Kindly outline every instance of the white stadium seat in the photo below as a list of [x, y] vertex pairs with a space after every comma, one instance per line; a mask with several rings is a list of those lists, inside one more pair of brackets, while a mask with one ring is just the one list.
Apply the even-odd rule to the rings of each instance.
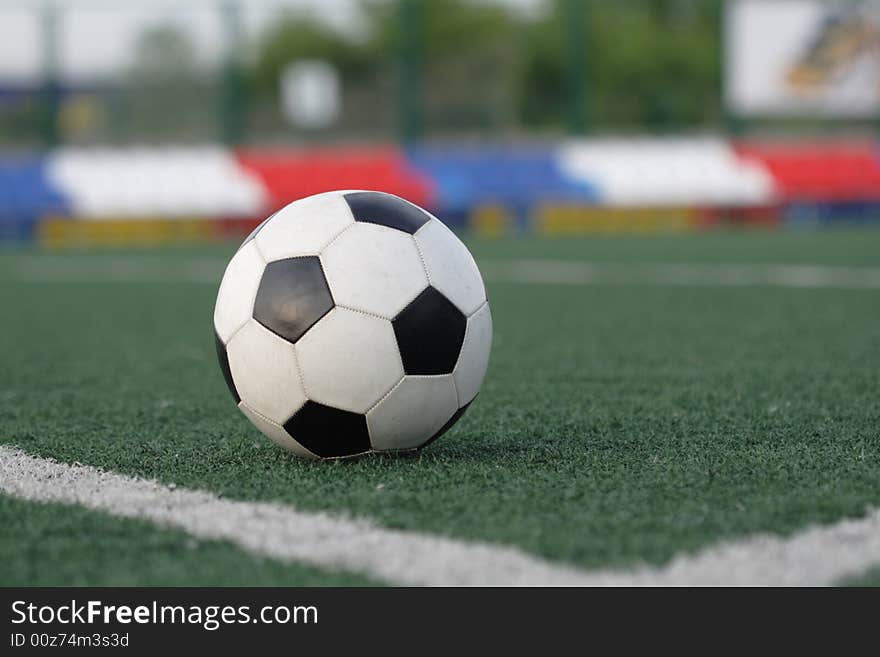
[[49, 157], [48, 176], [70, 199], [73, 213], [80, 218], [98, 220], [112, 218], [173, 218], [259, 216], [266, 208], [266, 193], [261, 182], [239, 165], [234, 156], [220, 146], [197, 147], [151, 147], [76, 149], [62, 149]]
[[595, 186], [599, 191], [600, 203], [615, 206], [679, 206], [696, 205], [737, 206], [770, 203], [774, 197], [774, 184], [770, 173], [758, 165], [740, 160], [729, 145], [720, 139], [706, 138], [669, 139], [659, 138], [636, 138], [632, 139], [595, 139], [571, 141], [560, 147], [559, 164], [564, 175]]

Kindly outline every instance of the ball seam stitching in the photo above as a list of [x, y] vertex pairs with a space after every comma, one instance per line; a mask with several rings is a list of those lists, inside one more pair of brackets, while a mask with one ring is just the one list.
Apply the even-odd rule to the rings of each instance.
[[[405, 373], [387, 392], [364, 413], [364, 417], [371, 412], [375, 408], [391, 395], [403, 382], [406, 378], [407, 375]], [[372, 443], [372, 436], [371, 438], [371, 445]]]
[[452, 373], [454, 374], [461, 362], [469, 336], [472, 334], [470, 320], [486, 306], [488, 305], [488, 301], [486, 300], [472, 313], [467, 316], [466, 330], [462, 342], [461, 348]]
[[297, 347], [294, 343], [293, 348], [293, 354], [298, 376], [303, 393], [305, 396], [307, 401], [311, 399], [308, 392], [306, 388], [305, 379], [299, 356]]
[[239, 403], [243, 405], [251, 412], [267, 422], [283, 430], [286, 435], [302, 449], [313, 456], [316, 459], [321, 460], [322, 458], [307, 448], [294, 438], [286, 429], [283, 424], [280, 424], [255, 409], [249, 404], [243, 400]]
[[418, 240], [413, 234], [412, 239], [415, 244], [418, 255], [420, 260], [428, 282], [429, 286], [433, 286], [430, 273], [420, 245]]
[[345, 305], [337, 304], [336, 303], [335, 308], [337, 308], [354, 312], [378, 319], [386, 321], [393, 321], [393, 318], [386, 316]]
[[353, 222], [346, 226], [340, 231], [333, 236], [327, 243], [318, 250], [318, 256], [320, 256], [338, 239], [347, 231], [357, 225], [357, 221], [353, 221]]

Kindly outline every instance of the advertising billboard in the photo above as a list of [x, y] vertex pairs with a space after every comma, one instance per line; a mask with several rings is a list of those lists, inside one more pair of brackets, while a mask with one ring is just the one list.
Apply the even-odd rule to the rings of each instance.
[[743, 116], [818, 116], [848, 118], [868, 118], [880, 115], [880, 0], [728, 0], [725, 27], [725, 92], [728, 108], [735, 114]]

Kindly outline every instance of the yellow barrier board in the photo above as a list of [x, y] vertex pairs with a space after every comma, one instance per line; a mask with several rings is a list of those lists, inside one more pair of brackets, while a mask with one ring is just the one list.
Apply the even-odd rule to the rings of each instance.
[[470, 217], [469, 226], [478, 236], [488, 238], [497, 238], [508, 234], [512, 232], [514, 225], [514, 219], [508, 209], [500, 205], [488, 205], [476, 207]]
[[36, 240], [38, 244], [47, 248], [151, 246], [182, 243], [197, 243], [217, 240], [217, 232], [214, 220], [202, 219], [122, 219], [78, 220], [67, 218], [50, 217], [40, 221], [37, 227]]
[[532, 228], [536, 234], [547, 236], [635, 233], [641, 234], [693, 231], [698, 227], [698, 214], [693, 208], [607, 207], [575, 205], [545, 205], [537, 208], [532, 217]]

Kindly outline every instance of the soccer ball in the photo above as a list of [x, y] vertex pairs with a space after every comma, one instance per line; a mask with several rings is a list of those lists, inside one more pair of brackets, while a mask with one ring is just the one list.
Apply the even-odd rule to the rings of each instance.
[[313, 458], [342, 458], [366, 453], [420, 449], [437, 438], [459, 419], [478, 393], [487, 368], [492, 338], [492, 320], [482, 277], [469, 251], [443, 223], [418, 207], [394, 195], [369, 191], [339, 191], [315, 195], [292, 203], [268, 218], [247, 238], [228, 264], [221, 283], [214, 311], [216, 347], [224, 377], [239, 408], [259, 430], [282, 447], [302, 456]]

